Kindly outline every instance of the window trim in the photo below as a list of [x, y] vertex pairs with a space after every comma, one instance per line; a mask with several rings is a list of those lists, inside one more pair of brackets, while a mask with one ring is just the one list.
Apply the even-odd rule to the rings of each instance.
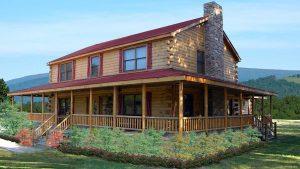
[[[148, 70], [148, 44], [142, 44], [144, 45], [140, 45], [132, 47], [126, 48], [122, 50], [122, 66], [123, 72], [132, 72], [143, 71]], [[146, 50], [145, 53], [146, 54], [145, 57], [139, 58], [136, 57], [136, 49], [138, 48], [142, 48], [140, 47], [145, 47]], [[128, 50], [132, 50], [130, 49], [134, 49], [134, 59], [125, 60], [125, 51]], [[137, 69], [137, 60], [142, 60], [140, 59], [145, 59], [146, 62], [145, 67], [146, 68], [141, 69]], [[126, 65], [125, 63], [129, 61], [134, 61], [134, 66], [136, 67], [132, 70], [126, 70]]]
[[[59, 64], [58, 69], [58, 75], [59, 79], [58, 77], [59, 82], [63, 82], [72, 81], [73, 79], [74, 74], [74, 70], [73, 63], [74, 65], [73, 61], [68, 61], [70, 62], [67, 62]], [[71, 79], [67, 79], [67, 64], [71, 64]], [[65, 73], [66, 79], [64, 80], [61, 79], [61, 69], [62, 65], [65, 65]]]
[[[101, 72], [100, 71], [101, 66], [102, 62], [102, 61], [101, 57], [102, 58], [100, 55], [97, 55], [89, 57], [89, 64], [88, 71], [89, 69], [88, 73], [88, 77], [91, 78], [96, 78], [100, 77]], [[98, 72], [97, 76], [92, 76], [92, 59], [95, 58], [99, 58], [99, 62], [98, 69], [97, 74]]]

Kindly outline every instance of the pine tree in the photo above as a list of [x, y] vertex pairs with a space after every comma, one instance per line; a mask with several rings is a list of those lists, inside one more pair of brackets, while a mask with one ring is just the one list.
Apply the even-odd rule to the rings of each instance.
[[9, 92], [9, 88], [3, 79], [0, 79], [0, 102], [4, 102], [6, 100], [8, 92]]

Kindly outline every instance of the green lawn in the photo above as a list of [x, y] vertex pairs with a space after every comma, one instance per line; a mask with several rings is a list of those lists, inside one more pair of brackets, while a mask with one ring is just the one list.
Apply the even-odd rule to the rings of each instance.
[[289, 120], [280, 120], [278, 123], [279, 126], [278, 131], [278, 139], [268, 143], [265, 147], [257, 149], [246, 154], [236, 157], [228, 159], [221, 161], [221, 163], [209, 166], [206, 168], [217, 168], [236, 169], [240, 169], [257, 168], [261, 169], [266, 168], [278, 169], [295, 168], [300, 168], [300, 120], [295, 121]]
[[[220, 163], [205, 167], [203, 168], [239, 168], [243, 169], [252, 168], [276, 168], [280, 169], [285, 168], [300, 168], [300, 120], [296, 121], [280, 120], [279, 125], [279, 138], [276, 140], [269, 143], [264, 147], [255, 150], [246, 154], [236, 157], [224, 160]], [[90, 168], [94, 169], [99, 168], [111, 169], [118, 168], [147, 168], [144, 166], [136, 166], [134, 165], [111, 162], [92, 157], [88, 157], [65, 154], [55, 151], [49, 151], [31, 154], [14, 154], [4, 150], [0, 150], [0, 168], [78, 168], [82, 169], [86, 168]]]

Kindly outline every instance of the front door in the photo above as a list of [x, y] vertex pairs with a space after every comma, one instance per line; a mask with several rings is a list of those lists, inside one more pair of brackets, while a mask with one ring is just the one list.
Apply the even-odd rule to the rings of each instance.
[[62, 121], [66, 116], [70, 114], [70, 99], [68, 98], [61, 98], [59, 99], [58, 116], [58, 123]]

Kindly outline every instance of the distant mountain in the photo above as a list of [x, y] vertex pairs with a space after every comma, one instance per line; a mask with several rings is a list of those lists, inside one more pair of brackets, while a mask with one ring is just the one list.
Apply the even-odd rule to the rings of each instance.
[[13, 91], [20, 90], [37, 86], [48, 84], [49, 78], [49, 74], [47, 73], [43, 73], [45, 74], [39, 74], [27, 76], [24, 77], [11, 80], [10, 80], [6, 82], [9, 87], [10, 91]]
[[[277, 79], [284, 78], [289, 81], [292, 81], [293, 78], [295, 82], [295, 78], [289, 77], [291, 78], [287, 78], [289, 76], [300, 74], [300, 69], [299, 71], [293, 70], [281, 70], [265, 69], [245, 68], [238, 68], [239, 72], [239, 82], [243, 82], [269, 76], [275, 76]], [[6, 82], [8, 85], [11, 91], [19, 90], [32, 87], [48, 84], [49, 78], [49, 74], [47, 73], [43, 73], [45, 74], [41, 74], [26, 76], [21, 78], [10, 80]]]
[[300, 74], [300, 70], [281, 70], [269, 69], [265, 69], [247, 68], [238, 68], [239, 73], [239, 81], [242, 82], [254, 79], [256, 79], [269, 76], [274, 76], [277, 78], [282, 78], [298, 74]]

